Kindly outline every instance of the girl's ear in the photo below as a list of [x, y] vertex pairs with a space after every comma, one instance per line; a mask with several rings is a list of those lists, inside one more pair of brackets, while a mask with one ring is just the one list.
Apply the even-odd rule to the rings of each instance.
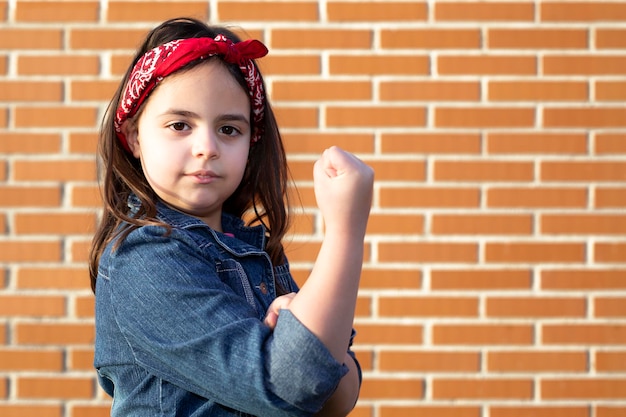
[[140, 158], [140, 146], [138, 138], [138, 131], [136, 123], [132, 119], [128, 119], [122, 124], [121, 129], [125, 136], [128, 146], [132, 153], [135, 158]]

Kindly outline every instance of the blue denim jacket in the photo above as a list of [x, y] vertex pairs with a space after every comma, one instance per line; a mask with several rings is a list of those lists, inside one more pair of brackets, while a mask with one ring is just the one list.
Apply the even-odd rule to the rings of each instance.
[[[100, 385], [113, 399], [111, 415], [115, 417], [200, 416], [309, 416], [319, 410], [335, 390], [348, 368], [334, 359], [323, 344], [287, 310], [283, 310], [273, 331], [262, 323], [267, 308], [276, 296], [275, 285], [276, 280], [288, 291], [298, 291], [286, 264], [274, 268], [264, 250], [265, 232], [263, 227], [245, 227], [239, 218], [223, 215], [223, 234], [213, 230], [199, 220], [159, 204], [157, 217], [173, 227], [169, 236], [160, 226], [145, 226], [131, 232], [114, 252], [109, 244], [101, 256], [96, 287], [96, 323], [95, 364]], [[131, 206], [136, 212], [138, 200], [131, 198]]]

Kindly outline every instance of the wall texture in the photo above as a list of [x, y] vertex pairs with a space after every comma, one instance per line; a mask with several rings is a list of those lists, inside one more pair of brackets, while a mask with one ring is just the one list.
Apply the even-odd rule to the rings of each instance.
[[235, 23], [266, 43], [272, 52], [260, 62], [282, 127], [303, 206], [287, 246], [298, 282], [305, 280], [321, 240], [320, 221], [312, 196], [312, 163], [324, 148], [334, 143], [358, 154], [375, 168], [377, 178], [356, 321], [358, 354], [366, 374], [355, 417], [445, 416], [466, 417], [618, 417], [626, 412], [626, 1], [471, 0], [357, 1], [40, 1], [0, 0], [0, 416], [91, 417], [108, 415], [109, 398], [97, 387], [92, 368], [93, 298], [88, 287], [86, 253], [99, 208], [94, 152], [98, 125], [106, 105], [143, 34], [165, 18], [188, 14], [215, 23]]

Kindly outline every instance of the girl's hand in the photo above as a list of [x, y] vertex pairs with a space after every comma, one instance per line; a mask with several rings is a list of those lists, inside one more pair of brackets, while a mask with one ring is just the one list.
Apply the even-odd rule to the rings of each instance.
[[296, 293], [292, 292], [292, 293], [287, 294], [277, 297], [269, 306], [264, 319], [264, 324], [273, 329], [275, 328], [278, 318], [281, 309], [287, 309], [292, 300], [295, 296]]
[[332, 147], [325, 150], [319, 160], [314, 165], [314, 186], [317, 202], [324, 218], [327, 231], [334, 233], [346, 234], [358, 236], [364, 235], [372, 200], [374, 173], [372, 169], [355, 156], [337, 147]]

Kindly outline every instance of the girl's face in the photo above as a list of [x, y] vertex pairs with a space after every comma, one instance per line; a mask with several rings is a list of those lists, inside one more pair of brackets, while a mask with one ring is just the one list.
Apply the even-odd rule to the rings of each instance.
[[127, 135], [128, 142], [134, 156], [140, 159], [147, 181], [161, 199], [174, 208], [199, 218], [216, 230], [221, 231], [221, 214], [222, 204], [235, 190], [241, 182], [247, 162], [251, 134], [250, 119], [250, 104], [247, 94], [223, 65], [215, 59], [209, 60], [181, 73], [171, 75], [162, 81], [149, 97], [137, 122], [129, 124]]

